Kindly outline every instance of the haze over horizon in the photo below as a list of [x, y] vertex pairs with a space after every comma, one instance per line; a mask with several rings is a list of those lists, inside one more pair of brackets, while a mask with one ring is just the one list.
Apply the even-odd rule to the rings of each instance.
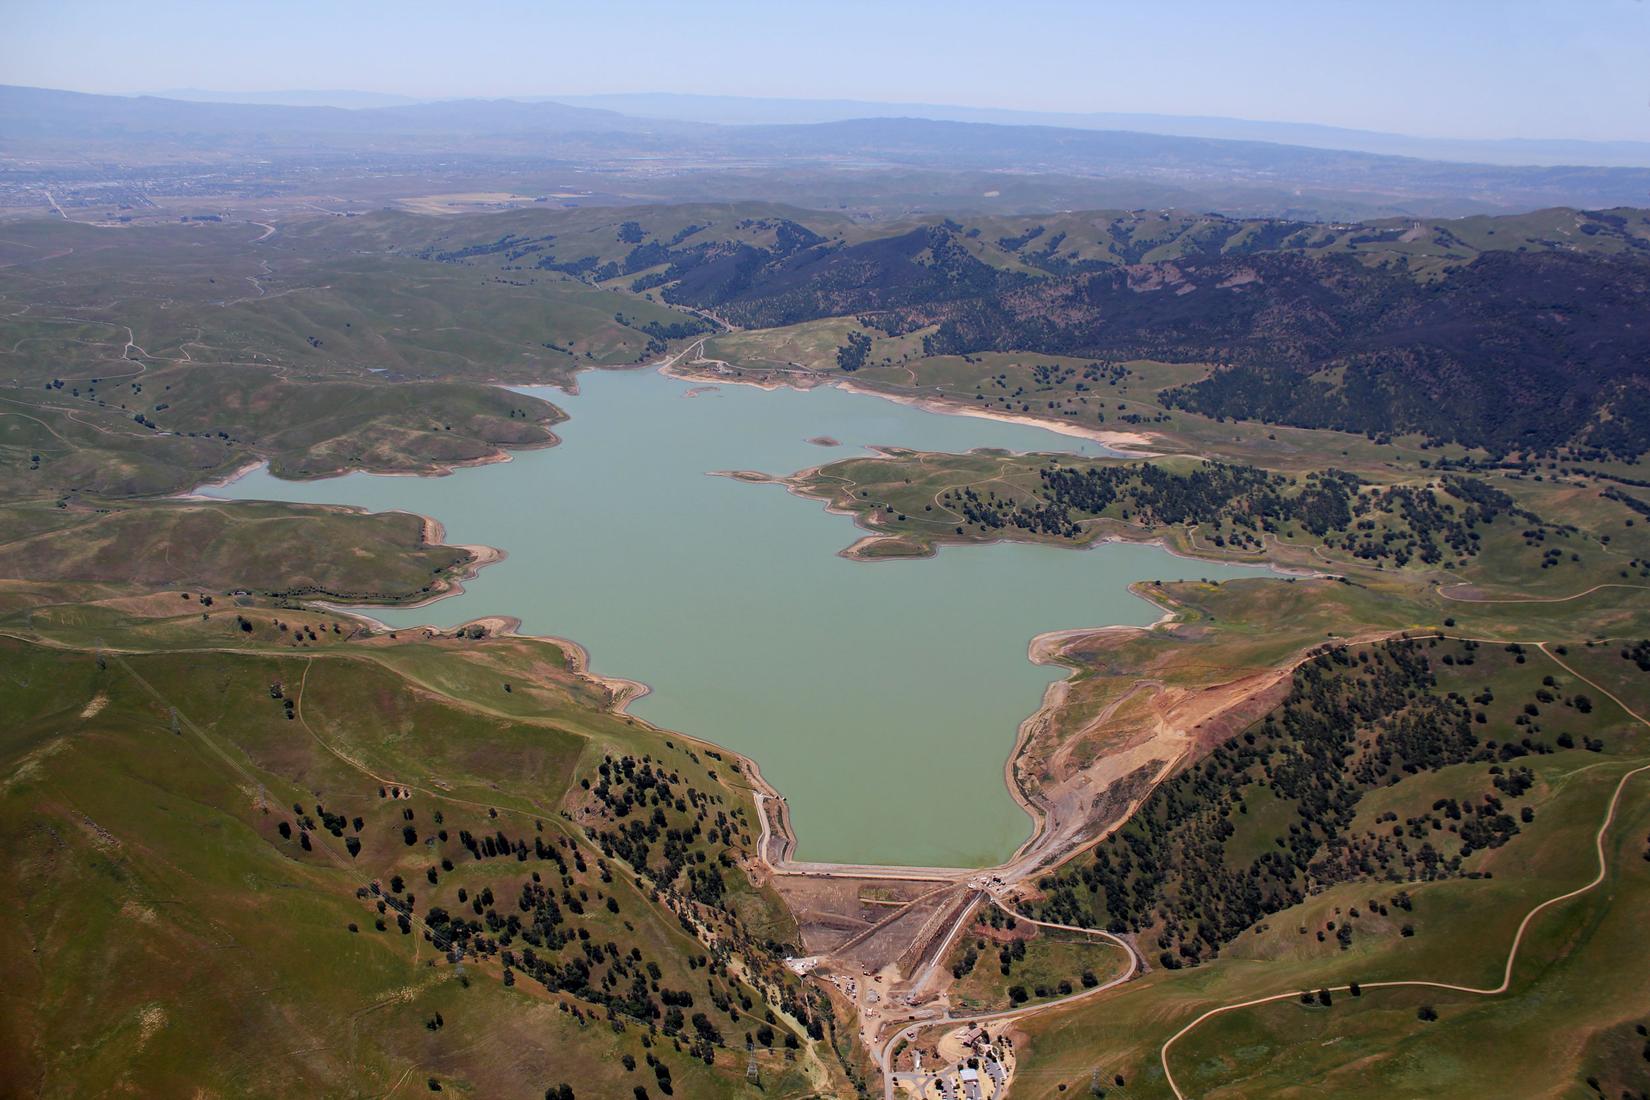
[[[105, 0], [71, 0], [17, 10], [0, 53], [0, 82], [112, 94], [200, 88], [238, 95], [282, 89], [339, 89], [417, 99], [601, 96], [660, 89], [691, 95], [853, 100], [1041, 112], [1138, 113], [1300, 123], [1436, 138], [1650, 141], [1650, 83], [1641, 61], [1650, 32], [1650, 6], [1637, 0], [1601, 0], [1584, 20], [1569, 10], [1524, 1], [1500, 5], [1492, 22], [1478, 5], [1433, 5], [1397, 0], [1376, 25], [1360, 9], [1279, 1], [1241, 10], [1215, 3], [1082, 5], [1059, 0], [1033, 0], [1010, 11], [979, 3], [945, 6], [926, 0], [894, 10], [850, 0], [825, 13], [718, 0], [687, 9], [648, 0], [626, 0], [630, 18], [568, 5], [532, 6], [508, 0], [483, 0], [464, 21], [431, 4], [363, 4], [340, 10], [308, 0], [273, 8], [162, 0], [120, 34], [86, 37], [74, 29], [125, 13]], [[498, 46], [501, 36], [543, 62], [529, 71]]]
[[1650, 82], [1650, 0], [698, 0], [212, 0], [0, 0], [0, 921], [0, 1098], [428, 1096], [507, 1100], [1229, 1100], [1253, 1097], [1650, 1097]]

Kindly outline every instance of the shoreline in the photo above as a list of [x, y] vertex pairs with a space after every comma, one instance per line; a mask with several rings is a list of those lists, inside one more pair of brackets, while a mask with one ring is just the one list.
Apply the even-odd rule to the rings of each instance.
[[890, 393], [845, 379], [825, 382], [848, 392], [876, 397], [943, 415], [958, 415], [1038, 427], [1058, 434], [1099, 443], [1118, 453], [1119, 457], [1149, 458], [1162, 456], [1165, 452], [1145, 451], [1144, 447], [1156, 445], [1152, 433], [1091, 429], [1084, 426], [1045, 419], [1025, 414], [1005, 412], [971, 406], [958, 399], [941, 396], [919, 396]]
[[[992, 865], [954, 871], [952, 881], [1009, 870], [1032, 855], [1048, 835], [1050, 809], [1037, 801], [1021, 782], [1017, 767], [1027, 747], [1061, 708], [1081, 670], [1067, 665], [1068, 674], [1048, 684], [1036, 709], [1021, 722], [1002, 767], [1004, 783], [1012, 800], [1031, 820], [1031, 832], [1004, 860]], [[1134, 580], [1127, 585], [1130, 594], [1161, 612], [1147, 624], [1110, 624], [1045, 631], [1034, 636], [1027, 644], [1027, 661], [1036, 666], [1063, 666], [1063, 653], [1070, 643], [1111, 634], [1148, 633], [1174, 621], [1178, 611], [1151, 595], [1148, 580]], [[819, 502], [827, 513], [848, 516], [867, 533], [837, 554], [864, 565], [905, 559], [900, 557], [868, 558], [857, 556], [852, 551], [869, 540], [894, 537], [860, 523], [862, 514], [836, 506], [835, 497], [806, 492], [800, 482], [818, 473], [817, 465], [785, 478], [747, 470], [712, 471], [708, 474], [753, 484], [778, 484], [797, 497]], [[1260, 577], [1327, 578], [1338, 574], [1296, 569], [1273, 562], [1233, 562], [1171, 547], [1163, 535], [1139, 539], [1112, 532], [1080, 545], [1047, 544], [1057, 549], [1091, 551], [1108, 544], [1147, 545], [1184, 561], [1250, 568]], [[776, 874], [815, 874], [827, 877], [854, 877], [892, 869], [873, 865], [815, 864], [788, 859], [795, 846], [794, 836], [784, 851], [785, 866], [773, 866]], [[967, 545], [980, 546], [1019, 542], [1030, 544], [1037, 540], [1017, 540], [1001, 535], [983, 540], [970, 540]], [[935, 558], [943, 547], [964, 544], [941, 541], [929, 544], [921, 558]], [[944, 869], [912, 868], [918, 872]]]
[[[803, 484], [821, 473], [828, 462], [785, 476], [768, 475], [759, 471], [739, 470], [710, 471], [709, 475], [729, 478], [751, 484], [780, 484], [799, 498], [820, 502], [828, 514], [850, 517], [864, 534], [848, 546], [838, 551], [838, 555], [859, 563], [934, 558], [946, 547], [980, 547], [1002, 544], [1042, 545], [1060, 549], [1086, 551], [1110, 544], [1126, 544], [1151, 546], [1179, 559], [1223, 566], [1246, 568], [1300, 579], [1338, 577], [1342, 574], [1283, 565], [1271, 560], [1249, 561], [1223, 558], [1198, 553], [1195, 545], [1184, 551], [1169, 544], [1165, 535], [1158, 534], [1148, 538], [1132, 538], [1117, 532], [1108, 533], [1083, 543], [1061, 543], [1040, 539], [1015, 539], [1004, 533], [981, 539], [949, 539], [942, 537], [926, 543], [922, 554], [873, 558], [858, 554], [859, 547], [880, 539], [898, 539], [899, 535], [876, 529], [863, 521], [863, 513], [839, 507], [833, 497], [809, 491]], [[1115, 627], [1101, 626], [1082, 631], [1090, 633]], [[886, 452], [886, 447], [871, 447], [873, 451]]]
[[1033, 854], [1038, 843], [1047, 836], [1048, 811], [1036, 801], [1020, 780], [1018, 764], [1035, 737], [1065, 704], [1080, 670], [1061, 659], [1070, 644], [1104, 634], [1148, 633], [1172, 622], [1176, 611], [1136, 588], [1146, 582], [1136, 581], [1128, 586], [1131, 594], [1160, 609], [1162, 613], [1149, 624], [1138, 626], [1123, 624], [1086, 628], [1071, 628], [1041, 633], [1033, 637], [1026, 648], [1029, 661], [1037, 666], [1062, 666], [1068, 669], [1067, 675], [1049, 684], [1037, 709], [1021, 723], [1003, 768], [1005, 784], [1014, 800], [1033, 821], [1032, 834], [1001, 865], [1006, 867]]
[[[494, 445], [494, 451], [478, 458], [431, 464], [426, 470], [376, 470], [361, 466], [350, 466], [309, 477], [289, 478], [274, 474], [269, 475], [280, 480], [307, 483], [331, 480], [355, 474], [377, 477], [446, 477], [463, 470], [514, 461], [515, 452], [547, 449], [562, 445], [564, 439], [547, 426], [548, 438], [542, 441]], [[222, 502], [227, 499], [206, 494], [202, 490], [227, 488], [260, 469], [268, 469], [270, 461], [267, 457], [249, 461], [224, 474], [202, 480], [190, 489], [167, 495], [163, 499]], [[563, 423], [570, 419], [570, 413], [546, 401], [559, 415], [543, 423], [551, 426]], [[500, 386], [513, 391], [513, 387]]]
[[[397, 509], [375, 512], [363, 505], [347, 504], [303, 504], [299, 506], [336, 510], [363, 515], [401, 514], [415, 517], [421, 524], [420, 542], [427, 546], [444, 546], [469, 552], [472, 559], [443, 579], [433, 592], [412, 602], [381, 605], [365, 604], [355, 605], [358, 610], [324, 601], [309, 601], [330, 611], [360, 618], [385, 631], [396, 630], [369, 614], [367, 610], [379, 605], [389, 609], [411, 609], [426, 606], [445, 598], [465, 592], [464, 582], [474, 580], [485, 567], [505, 561], [509, 557], [506, 550], [486, 544], [447, 543], [445, 526], [433, 516]], [[168, 498], [221, 503], [234, 503], [241, 499], [256, 502], [251, 498], [226, 498], [203, 495], [198, 490], [210, 487], [225, 487], [269, 465], [266, 460], [250, 463], [223, 477], [202, 483], [194, 490]], [[371, 476], [437, 476], [398, 473]], [[519, 621], [509, 616], [497, 616], [500, 621], [508, 620], [519, 626]], [[510, 461], [508, 456], [496, 461]]]
[[[1047, 833], [1047, 813], [1021, 785], [1014, 767], [1040, 726], [1064, 704], [1077, 669], [1048, 685], [1036, 710], [1021, 722], [1002, 768], [1009, 795], [1031, 820], [1031, 834], [1001, 863], [981, 868], [929, 868], [914, 866], [819, 863], [792, 859], [797, 843], [784, 796], [766, 779], [754, 757], [698, 736], [657, 726], [632, 714], [629, 707], [652, 692], [646, 682], [592, 671], [589, 650], [571, 638], [523, 632], [521, 620], [505, 615], [481, 616], [450, 628], [427, 624], [392, 627], [372, 615], [373, 604], [346, 606], [314, 600], [314, 606], [367, 623], [375, 631], [391, 634], [404, 630], [430, 629], [447, 634], [471, 625], [483, 625], [492, 635], [523, 637], [553, 643], [567, 654], [570, 671], [607, 689], [611, 711], [656, 733], [720, 752], [737, 761], [760, 819], [759, 862], [770, 874], [889, 877], [910, 876], [959, 880], [963, 876], [1005, 868], [1027, 856]], [[1150, 440], [1144, 433], [1110, 433], [1047, 422], [1034, 417], [989, 412], [947, 400], [894, 395], [850, 383], [820, 381], [853, 392], [945, 414], [1017, 422], [1100, 443], [1115, 450], [1117, 442], [1135, 447]], [[438, 590], [410, 603], [387, 605], [397, 610], [425, 607], [465, 591], [463, 581], [474, 579], [483, 568], [508, 558], [504, 550], [482, 544], [447, 544], [442, 523], [422, 513], [404, 512], [420, 519], [424, 543], [465, 549], [473, 558]], [[1035, 665], [1060, 664], [1059, 656], [1067, 642], [1112, 631], [1149, 631], [1174, 618], [1173, 610], [1164, 610], [1154, 622], [1141, 626], [1116, 624], [1039, 633], [1028, 643], [1027, 658]], [[892, 537], [862, 523], [859, 513], [836, 507], [831, 498], [803, 491], [798, 483], [819, 473], [818, 465], [784, 478], [748, 471], [709, 471], [714, 475], [752, 482], [779, 482], [796, 495], [821, 502], [827, 512], [850, 516], [868, 535], [839, 553], [863, 562], [850, 552], [868, 539]], [[226, 487], [269, 464], [266, 460], [247, 463], [226, 475], [203, 482], [182, 497], [223, 502], [224, 498], [203, 495], [201, 489]], [[1107, 542], [1140, 542], [1189, 560], [1232, 563], [1172, 549], [1162, 538], [1134, 539], [1111, 533], [1076, 549], [1090, 549]], [[393, 476], [445, 476], [457, 468], [512, 461], [511, 453], [504, 452], [427, 471], [393, 471]], [[674, 380], [704, 384], [705, 378], [678, 371], [677, 364], [692, 346], [654, 368]], [[763, 384], [742, 379], [716, 379], [721, 382], [778, 390], [784, 383]], [[1292, 571], [1271, 563], [1252, 563], [1257, 572], [1288, 573]], [[1158, 608], [1163, 606], [1138, 590], [1136, 582], [1128, 586], [1133, 594]], [[559, 435], [550, 440], [513, 449], [541, 448], [560, 444]], [[371, 514], [364, 505], [321, 505]], [[1016, 540], [1001, 537], [981, 541], [982, 545]], [[944, 543], [930, 544], [927, 556], [933, 556]], [[1152, 457], [1148, 452], [1130, 452], [1129, 457]]]
[[258, 470], [268, 466], [268, 459], [249, 461], [224, 474], [200, 482], [194, 488], [170, 495], [167, 499], [198, 501], [215, 501], [222, 502], [224, 498], [210, 496], [202, 491], [214, 488], [225, 488], [243, 479]]
[[[832, 378], [810, 371], [795, 380], [754, 379], [696, 372], [691, 365], [681, 366], [680, 360], [690, 348], [661, 364], [658, 372], [679, 381], [702, 384], [744, 385], [767, 391], [783, 389], [810, 390], [823, 387], [833, 387], [848, 392], [890, 401], [942, 415], [965, 416], [1040, 428], [1057, 434], [1101, 444], [1116, 453], [1115, 457], [1146, 458], [1161, 457], [1169, 452], [1145, 450], [1153, 446], [1160, 437], [1151, 432], [1107, 430], [1056, 421], [1025, 414], [983, 409], [968, 404], [960, 399], [939, 395], [922, 396], [893, 393], [845, 378]], [[699, 360], [708, 363], [721, 361]]]

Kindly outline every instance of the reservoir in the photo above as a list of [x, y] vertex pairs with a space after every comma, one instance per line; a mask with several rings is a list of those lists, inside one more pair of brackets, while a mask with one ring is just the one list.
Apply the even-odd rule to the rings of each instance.
[[[1160, 611], [1126, 590], [1136, 580], [1254, 576], [1256, 570], [1178, 558], [1155, 547], [1112, 543], [1088, 551], [1010, 543], [944, 549], [933, 559], [854, 563], [837, 554], [863, 532], [849, 519], [777, 486], [708, 475], [711, 471], [749, 469], [782, 476], [881, 444], [943, 452], [983, 448], [1105, 454], [1100, 445], [1033, 426], [942, 414], [834, 388], [765, 391], [746, 386], [696, 387], [652, 371], [584, 372], [578, 395], [529, 389], [568, 410], [561, 445], [433, 478], [353, 474], [321, 481], [285, 482], [261, 470], [207, 493], [224, 498], [341, 504], [429, 515], [445, 525], [447, 542], [491, 544], [508, 552], [456, 595], [419, 608], [370, 610], [391, 627], [450, 626], [485, 615], [515, 615], [524, 632], [570, 638], [588, 649], [593, 672], [645, 682], [653, 690], [630, 708], [639, 718], [750, 754], [789, 803], [801, 860], [982, 867], [1002, 861], [1030, 834], [1030, 821], [1005, 788], [1003, 768], [1020, 726], [1064, 669], [1029, 662], [1027, 644], [1043, 631], [1152, 622]], [[807, 442], [824, 436], [843, 443], [830, 449]]]

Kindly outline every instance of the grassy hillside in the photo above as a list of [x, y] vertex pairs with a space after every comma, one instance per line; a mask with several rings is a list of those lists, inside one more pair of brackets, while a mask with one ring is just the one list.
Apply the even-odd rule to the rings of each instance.
[[206, 225], [114, 229], [45, 222], [11, 226], [5, 246], [17, 260], [0, 274], [0, 454], [7, 496], [43, 496], [51, 493], [150, 494], [184, 489], [255, 459], [290, 477], [323, 476], [354, 468], [418, 473], [502, 457], [506, 448], [548, 444], [561, 411], [541, 399], [500, 391], [491, 382], [568, 384], [585, 367], [630, 365], [658, 355], [668, 343], [654, 333], [695, 321], [674, 310], [548, 272], [529, 280], [478, 276], [455, 266], [403, 255], [395, 243], [377, 255], [361, 255], [362, 237], [325, 219], [259, 240], [246, 226]]
[[321, 596], [367, 602], [413, 601], [447, 589], [475, 560], [472, 551], [426, 543], [423, 520], [404, 513], [362, 514], [339, 508], [294, 506], [253, 502], [168, 501], [139, 503], [115, 502], [64, 508], [42, 503], [15, 505], [1, 509], [13, 537], [0, 544], [0, 573], [9, 579], [41, 582], [68, 581], [223, 591], [237, 589], [290, 598]]
[[[1128, 1087], [1107, 1094], [1146, 1097], [1170, 1096], [1160, 1061], [1160, 1045], [1206, 1008], [1281, 991], [1285, 1000], [1216, 1017], [1171, 1048], [1176, 1081], [1187, 1096], [1379, 1096], [1424, 1091], [1543, 1096], [1571, 1095], [1596, 1080], [1604, 1096], [1635, 1095], [1646, 1086], [1640, 1027], [1650, 1021], [1650, 1003], [1622, 963], [1642, 953], [1628, 938], [1632, 912], [1650, 885], [1640, 854], [1649, 824], [1641, 789], [1628, 790], [1604, 849], [1612, 867], [1603, 886], [1538, 918], [1527, 936], [1507, 994], [1497, 998], [1426, 988], [1333, 993], [1327, 1006], [1314, 994], [1322, 987], [1418, 978], [1490, 988], [1497, 985], [1519, 918], [1542, 898], [1584, 885], [1598, 868], [1591, 841], [1619, 778], [1629, 765], [1607, 755], [1603, 760], [1548, 757], [1531, 765], [1545, 794], [1537, 796], [1538, 835], [1516, 837], [1485, 863], [1495, 876], [1404, 885], [1410, 910], [1395, 909], [1393, 885], [1340, 885], [1275, 914], [1241, 938], [1225, 958], [1190, 971], [1159, 971], [1092, 1008], [1053, 1012], [1028, 1021], [1023, 1095], [1052, 1097], [1086, 1082], [1093, 1068], [1123, 1075]], [[1348, 924], [1355, 930], [1351, 947], [1341, 950], [1334, 933]]]
[[[1526, 651], [1431, 639], [1328, 650], [1295, 671], [1289, 696], [1263, 719], [1158, 790], [1122, 830], [1062, 873], [1039, 881], [1041, 919], [1133, 933], [1157, 948], [1156, 964], [1172, 970], [1214, 955], [1253, 925], [1343, 880], [1407, 884], [1478, 873], [1479, 864], [1538, 819], [1541, 793], [1531, 765], [1545, 755], [1614, 748], [1630, 757], [1642, 739], [1636, 723], [1594, 719], [1587, 688]], [[1355, 942], [1351, 921], [1332, 936], [1346, 949]]]
[[950, 991], [951, 1004], [964, 1011], [993, 1011], [1051, 1000], [1094, 986], [1123, 971], [1127, 963], [1124, 950], [1112, 944], [1092, 941], [1083, 935], [1021, 924], [991, 906], [980, 909], [974, 924], [964, 932], [946, 961], [956, 980]]
[[[1107, 360], [1146, 358], [1232, 367], [1171, 394], [1170, 403], [1208, 415], [1377, 433], [1420, 431], [1433, 439], [1509, 451], [1570, 446], [1629, 457], [1646, 450], [1639, 337], [1628, 321], [1641, 294], [1650, 237], [1642, 211], [1552, 211], [1460, 223], [1416, 221], [1334, 225], [1160, 212], [1074, 214], [1048, 219], [944, 219], [867, 228], [789, 211], [742, 218], [730, 210], [697, 222], [674, 210], [635, 210], [593, 226], [591, 215], [533, 211], [462, 222], [420, 256], [514, 279], [551, 271], [708, 313], [745, 329], [776, 329], [851, 317], [866, 336], [919, 337], [927, 356], [1027, 353]], [[859, 354], [834, 363], [812, 352], [807, 367], [837, 378], [866, 364]], [[739, 364], [737, 342], [721, 349]]]
[[[35, 484], [98, 491], [152, 492], [257, 456], [301, 477], [352, 467], [422, 470], [497, 456], [499, 448], [546, 441], [556, 413], [539, 402], [474, 389], [476, 381], [567, 383], [578, 368], [643, 362], [713, 328], [705, 314], [759, 329], [836, 318], [904, 342], [875, 348], [869, 359], [993, 353], [1234, 363], [1234, 368], [1166, 392], [1166, 403], [1208, 414], [1375, 432], [1410, 431], [1503, 450], [1574, 445], [1625, 455], [1644, 450], [1635, 329], [1617, 323], [1634, 299], [1650, 236], [1641, 211], [1545, 211], [1503, 218], [1334, 225], [1141, 211], [873, 225], [772, 206], [691, 206], [519, 211], [441, 219], [390, 212], [288, 223], [271, 232], [229, 223], [111, 228], [47, 221], [12, 225], [0, 254], [1, 327], [0, 453], [21, 472], [42, 458]], [[808, 366], [838, 376], [846, 332], [827, 355], [807, 355]], [[91, 468], [47, 469], [68, 450], [104, 456]], [[384, 384], [408, 379], [447, 382], [409, 399]], [[1467, 370], [1490, 355], [1494, 371]]]
[[[213, 647], [157, 652], [64, 649], [5, 638], [5, 735], [0, 829], [18, 858], [3, 902], [16, 929], [8, 954], [6, 1090], [54, 1095], [204, 1090], [241, 1093], [382, 1092], [434, 1082], [457, 1094], [530, 1097], [569, 1081], [579, 1096], [616, 1095], [638, 1085], [657, 1095], [756, 1095], [745, 1079], [744, 1032], [754, 1034], [766, 1094], [806, 1095], [840, 1072], [809, 1033], [829, 1030], [829, 1010], [774, 961], [771, 946], [795, 934], [778, 901], [746, 879], [752, 809], [735, 767], [606, 711], [603, 690], [569, 672], [558, 648], [533, 641], [336, 641], [316, 615], [281, 613], [290, 631], [317, 631], [329, 642], [298, 655], [262, 630], [242, 635], [231, 615], [214, 616]], [[676, 863], [627, 864], [596, 841], [615, 811], [584, 788], [639, 762], [672, 785], [640, 790], [637, 806], [683, 842]], [[438, 687], [414, 672], [429, 665], [469, 667], [476, 675]], [[192, 610], [171, 629], [204, 632]]]

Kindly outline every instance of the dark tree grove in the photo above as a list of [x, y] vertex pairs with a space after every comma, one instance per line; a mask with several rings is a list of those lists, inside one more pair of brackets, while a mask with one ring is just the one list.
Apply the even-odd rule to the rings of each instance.
[[[1439, 689], [1434, 660], [1470, 665], [1479, 646], [1470, 642], [1400, 639], [1367, 647], [1327, 647], [1297, 669], [1289, 697], [1262, 720], [1158, 788], [1122, 829], [1057, 874], [1043, 877], [1037, 915], [1044, 920], [1142, 934], [1142, 946], [1154, 941], [1166, 968], [1196, 965], [1262, 919], [1331, 884], [1352, 881], [1399, 883], [1468, 874], [1463, 860], [1477, 850], [1499, 847], [1520, 830], [1508, 803], [1529, 789], [1529, 770], [1505, 765], [1525, 755], [1555, 750], [1533, 736], [1501, 743], [1481, 738], [1475, 700]], [[1492, 788], [1476, 799], [1438, 799], [1428, 810], [1401, 821], [1389, 813], [1374, 829], [1352, 827], [1363, 795], [1420, 773], [1467, 762], [1485, 763]], [[1290, 808], [1274, 833], [1262, 836], [1258, 856], [1240, 855], [1233, 841], [1256, 799], [1279, 800]], [[1372, 913], [1411, 906], [1402, 891], [1386, 902], [1370, 898]], [[1320, 934], [1350, 946], [1353, 925], [1344, 921]]]

